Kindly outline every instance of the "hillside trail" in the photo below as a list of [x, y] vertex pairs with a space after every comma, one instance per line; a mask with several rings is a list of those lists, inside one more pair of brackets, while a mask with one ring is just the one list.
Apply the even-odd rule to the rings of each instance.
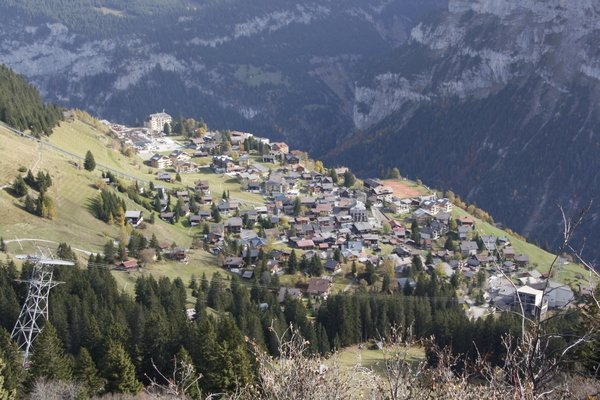
[[36, 145], [37, 150], [38, 154], [38, 159], [30, 170], [33, 172], [34, 172], [38, 165], [41, 160], [42, 155], [41, 150], [41, 144], [38, 142]]

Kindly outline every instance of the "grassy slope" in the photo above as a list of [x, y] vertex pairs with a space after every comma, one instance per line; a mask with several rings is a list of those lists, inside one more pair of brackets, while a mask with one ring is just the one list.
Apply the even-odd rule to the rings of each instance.
[[[55, 200], [58, 206], [58, 215], [52, 221], [34, 216], [24, 211], [18, 199], [14, 198], [9, 190], [0, 190], [0, 236], [8, 240], [16, 237], [41, 239], [69, 243], [72, 247], [96, 253], [102, 252], [102, 248], [107, 239], [103, 232], [108, 232], [110, 238], [118, 238], [119, 230], [104, 223], [94, 217], [90, 210], [91, 200], [98, 196], [98, 192], [92, 185], [99, 177], [99, 171], [91, 173], [84, 170], [79, 170], [71, 163], [69, 157], [45, 147], [40, 147], [39, 154], [35, 143], [0, 128], [0, 185], [10, 184], [17, 174], [19, 165], [32, 168], [39, 159], [39, 164], [33, 172], [36, 174], [38, 170], [49, 171], [53, 179], [53, 185], [48, 192]], [[138, 169], [130, 160], [112, 150], [104, 148], [102, 143], [109, 143], [110, 140], [81, 122], [64, 124], [50, 139], [52, 143], [78, 154], [84, 155], [89, 148], [93, 152], [96, 160], [124, 171], [144, 177], [144, 168]], [[186, 282], [194, 275], [199, 277], [204, 273], [210, 278], [216, 269], [216, 257], [200, 250], [192, 251], [190, 263], [186, 265], [163, 262], [147, 266], [146, 270], [157, 276], [165, 275], [171, 278], [179, 276]], [[141, 231], [148, 238], [154, 233], [160, 241], [170, 243], [175, 242], [179, 245], [189, 246], [192, 240], [189, 227], [167, 224], [157, 219], [154, 225], [147, 224], [148, 228]], [[14, 253], [35, 253], [33, 242], [9, 243], [9, 250]], [[136, 275], [119, 272], [114, 272], [122, 287], [127, 283], [133, 283]], [[130, 200], [126, 200], [129, 209], [142, 209]], [[127, 291], [133, 289], [133, 285], [128, 285]], [[87, 257], [82, 255], [82, 261]]]

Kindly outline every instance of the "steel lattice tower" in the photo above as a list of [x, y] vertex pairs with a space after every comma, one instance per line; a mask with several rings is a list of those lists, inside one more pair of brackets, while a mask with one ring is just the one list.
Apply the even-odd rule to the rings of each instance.
[[51, 289], [63, 282], [53, 281], [53, 274], [55, 265], [74, 265], [73, 262], [54, 259], [51, 253], [47, 255], [42, 252], [42, 256], [36, 259], [30, 279], [20, 281], [29, 284], [28, 294], [17, 321], [11, 334], [11, 338], [16, 341], [20, 351], [24, 353], [23, 365], [25, 365], [31, 352], [32, 344], [36, 337], [43, 330], [43, 323], [48, 317], [48, 296]]

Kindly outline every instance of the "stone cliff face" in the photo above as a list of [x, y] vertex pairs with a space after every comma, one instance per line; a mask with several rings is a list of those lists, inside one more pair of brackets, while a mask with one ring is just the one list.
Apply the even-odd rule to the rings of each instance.
[[[364, 57], [399, 46], [407, 40], [414, 18], [423, 11], [446, 5], [443, 0], [402, 0], [330, 1], [324, 2], [264, 2], [264, 6], [244, 4], [244, 13], [232, 2], [221, 10], [222, 21], [212, 18], [208, 22], [203, 13], [192, 13], [173, 19], [149, 20], [144, 29], [101, 39], [70, 29], [64, 23], [30, 21], [19, 14], [11, 15], [10, 9], [0, 11], [0, 61], [24, 76], [39, 89], [46, 100], [84, 109], [102, 118], [127, 123], [163, 108], [174, 114], [205, 118], [216, 125], [239, 129], [260, 129], [265, 135], [276, 135], [308, 150], [317, 141], [306, 141], [307, 132], [326, 130], [345, 134], [351, 127], [351, 111], [353, 98], [351, 68]], [[317, 115], [320, 108], [335, 117]], [[311, 120], [331, 120], [313, 125]], [[308, 108], [307, 117], [302, 114]]]
[[417, 71], [404, 70], [396, 72], [383, 71], [375, 75], [367, 85], [357, 85], [353, 121], [359, 129], [367, 128], [399, 109], [408, 101], [421, 101], [434, 100], [444, 96], [475, 97], [481, 98], [495, 92], [508, 83], [521, 77], [535, 74], [559, 91], [567, 91], [570, 84], [574, 79], [589, 78], [595, 80], [600, 79], [600, 60], [595, 44], [600, 36], [600, 4], [585, 0], [568, 1], [558, 0], [535, 1], [531, 0], [451, 0], [447, 11], [437, 22], [422, 22], [411, 30], [409, 44], [422, 47], [432, 61], [430, 65]]
[[[171, 114], [204, 119], [210, 126], [256, 132], [318, 155], [330, 149], [351, 130], [354, 98], [354, 68], [367, 58], [399, 46], [406, 41], [416, 17], [425, 11], [446, 6], [448, 0], [329, 0], [325, 2], [264, 1], [257, 5], [237, 0], [213, 6], [212, 14], [194, 12], [176, 17], [158, 17], [136, 22], [136, 28], [102, 38], [68, 27], [66, 22], [32, 20], [3, 7], [0, 0], [0, 60], [36, 86], [46, 101], [57, 102], [63, 106], [81, 108], [101, 118], [131, 124], [158, 110], [166, 109]], [[124, 25], [134, 20], [122, 18]]]
[[[570, 214], [585, 203], [585, 198], [600, 187], [599, 166], [600, 92], [600, 54], [596, 49], [600, 39], [600, 3], [586, 0], [451, 0], [447, 10], [422, 21], [412, 29], [408, 43], [399, 49], [373, 61], [356, 84], [352, 123], [358, 128], [354, 137], [330, 154], [327, 160], [333, 163], [345, 163], [366, 174], [378, 174], [379, 170], [395, 166], [412, 177], [417, 176], [433, 185], [455, 190], [516, 230], [539, 240], [557, 244], [561, 236], [560, 205]], [[593, 260], [600, 260], [600, 238], [593, 232], [599, 226], [597, 219], [581, 232], [588, 235], [587, 254]], [[355, 161], [360, 148], [363, 163]]]

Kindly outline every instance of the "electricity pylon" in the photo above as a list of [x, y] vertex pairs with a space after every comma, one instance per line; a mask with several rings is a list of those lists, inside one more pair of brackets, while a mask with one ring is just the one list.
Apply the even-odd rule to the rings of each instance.
[[51, 289], [64, 282], [53, 281], [53, 274], [55, 265], [66, 265], [73, 266], [74, 262], [55, 259], [49, 247], [44, 249], [38, 246], [41, 255], [33, 257], [29, 256], [25, 258], [31, 260], [35, 260], [31, 276], [28, 280], [18, 280], [22, 282], [29, 284], [28, 294], [17, 321], [11, 334], [11, 339], [15, 340], [21, 352], [23, 352], [23, 366], [27, 363], [29, 357], [32, 349], [32, 344], [36, 337], [42, 331], [44, 321], [48, 319], [48, 296]]

